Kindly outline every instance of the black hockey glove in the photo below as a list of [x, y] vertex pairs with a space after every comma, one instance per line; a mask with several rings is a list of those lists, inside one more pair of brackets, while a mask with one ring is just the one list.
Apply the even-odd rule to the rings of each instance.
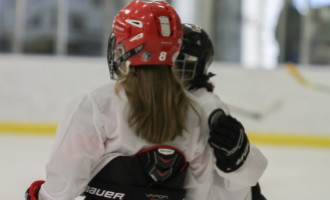
[[246, 159], [249, 152], [250, 145], [246, 134], [244, 128], [241, 123], [234, 118], [229, 115], [226, 115], [222, 109], [215, 109], [210, 115], [208, 120], [210, 131], [209, 145], [213, 148], [216, 158], [216, 164], [219, 169], [227, 173], [232, 172], [242, 166]]

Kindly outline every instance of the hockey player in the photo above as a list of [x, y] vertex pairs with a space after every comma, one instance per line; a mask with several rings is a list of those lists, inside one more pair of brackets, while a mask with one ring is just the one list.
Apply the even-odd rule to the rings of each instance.
[[108, 61], [111, 77], [117, 81], [84, 92], [76, 97], [69, 106], [59, 124], [54, 145], [46, 169], [46, 180], [33, 182], [26, 194], [26, 199], [37, 200], [72, 200], [83, 192], [87, 199], [93, 199], [142, 200], [146, 199], [187, 200], [205, 200], [210, 199], [210, 189], [213, 182], [213, 171], [214, 157], [211, 148], [207, 145], [208, 135], [207, 123], [199, 106], [191, 99], [173, 73], [172, 66], [180, 49], [183, 33], [180, 20], [173, 8], [167, 3], [163, 1], [146, 2], [138, 0], [134, 0], [126, 6], [115, 16], [113, 24], [113, 32], [109, 38], [108, 53]]
[[260, 191], [258, 181], [267, 166], [267, 160], [256, 147], [250, 144], [243, 127], [241, 123], [234, 118], [230, 116], [228, 107], [221, 100], [217, 95], [213, 93], [214, 86], [209, 80], [213, 75], [208, 69], [213, 60], [214, 52], [213, 44], [207, 33], [200, 27], [190, 24], [182, 24], [184, 32], [183, 44], [179, 56], [177, 57], [175, 70], [177, 75], [185, 86], [197, 99], [204, 109], [206, 114], [205, 118], [209, 118], [210, 132], [210, 137], [209, 142], [213, 149], [216, 157], [216, 168], [217, 174], [215, 177], [212, 199], [219, 200], [265, 200]]

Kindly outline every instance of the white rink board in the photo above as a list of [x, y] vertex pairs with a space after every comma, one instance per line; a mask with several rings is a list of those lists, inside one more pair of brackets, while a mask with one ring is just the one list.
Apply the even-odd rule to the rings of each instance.
[[[106, 58], [36, 56], [27, 56], [8, 54], [1, 54], [0, 59], [0, 121], [29, 122], [46, 122], [57, 123], [67, 104], [76, 93], [86, 88], [106, 83], [110, 81]], [[245, 126], [248, 131], [271, 133], [313, 134], [330, 135], [330, 126], [328, 125], [330, 117], [330, 93], [324, 93], [303, 87], [291, 76], [283, 66], [273, 71], [243, 69], [236, 65], [223, 63], [214, 63], [209, 70], [217, 74], [212, 80], [216, 86], [215, 92], [227, 103], [247, 109], [257, 111], [262, 111], [279, 99], [282, 103], [280, 107], [261, 120], [257, 120], [233, 113]], [[330, 67], [325, 67], [301, 68], [301, 73], [309, 79], [321, 83], [330, 85]]]

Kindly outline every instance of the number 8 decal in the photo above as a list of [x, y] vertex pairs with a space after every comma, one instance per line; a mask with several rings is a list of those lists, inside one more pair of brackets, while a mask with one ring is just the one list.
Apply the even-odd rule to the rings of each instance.
[[161, 61], [165, 61], [166, 60], [167, 52], [163, 51], [161, 52], [160, 53], [159, 60]]

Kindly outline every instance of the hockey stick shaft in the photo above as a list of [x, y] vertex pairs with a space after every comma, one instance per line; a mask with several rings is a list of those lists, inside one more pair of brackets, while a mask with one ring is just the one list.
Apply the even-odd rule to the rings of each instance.
[[287, 63], [286, 66], [286, 67], [292, 76], [296, 78], [297, 81], [303, 84], [306, 84], [308, 82], [307, 79], [304, 78], [299, 72], [295, 64], [291, 63]]
[[231, 112], [236, 113], [239, 115], [241, 115], [249, 118], [256, 119], [260, 119], [262, 118], [262, 114], [260, 112], [254, 111], [239, 107], [232, 105], [228, 105], [229, 108]]
[[295, 79], [301, 84], [306, 87], [307, 87], [318, 90], [323, 92], [330, 93], [330, 86], [326, 85], [324, 85], [310, 81], [303, 76], [301, 74], [298, 69], [296, 65], [292, 63], [287, 63], [286, 66], [286, 68]]

